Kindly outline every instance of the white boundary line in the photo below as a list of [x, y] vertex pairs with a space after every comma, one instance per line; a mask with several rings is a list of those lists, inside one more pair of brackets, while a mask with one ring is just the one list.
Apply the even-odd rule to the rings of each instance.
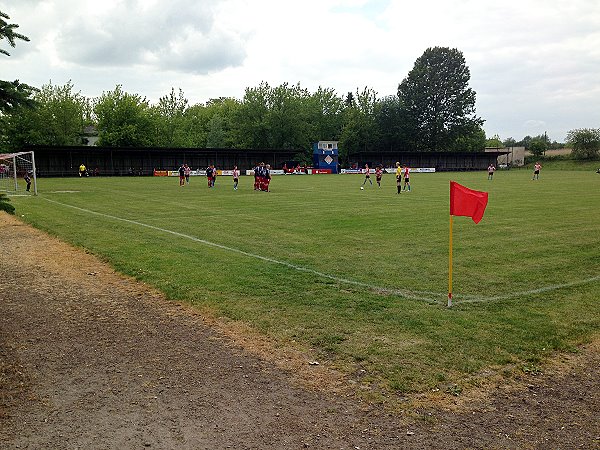
[[[376, 291], [400, 296], [411, 299], [426, 301], [432, 303], [440, 303], [443, 299], [436, 299], [420, 295], [418, 292], [402, 289], [394, 289], [377, 286], [362, 282], [338, 277], [301, 266], [248, 252], [238, 249], [220, 244], [211, 242], [197, 237], [147, 224], [137, 221], [123, 218], [83, 208], [44, 198], [46, 201], [88, 213], [132, 224], [140, 226], [187, 239], [209, 246], [240, 254], [274, 264], [281, 265], [288, 268], [299, 271], [309, 273], [344, 284], [353, 285], [367, 288]], [[428, 294], [438, 295], [445, 299], [445, 294], [437, 294], [428, 292]]]
[[[162, 228], [136, 221], [98, 212], [83, 208], [44, 198], [46, 201], [84, 212], [136, 225], [191, 240], [209, 246], [240, 254], [274, 264], [280, 265], [294, 270], [309, 273], [344, 284], [364, 287], [371, 290], [392, 295], [396, 295], [410, 299], [425, 301], [431, 303], [441, 303], [446, 301], [446, 293], [422, 292], [403, 289], [381, 287], [358, 281], [338, 277], [301, 266], [248, 252], [238, 249], [209, 241], [179, 232]], [[600, 275], [583, 280], [546, 286], [536, 289], [489, 297], [483, 297], [471, 295], [454, 295], [458, 305], [465, 303], [473, 303], [504, 300], [582, 285], [600, 280]], [[439, 298], [432, 298], [421, 294], [433, 295]]]
[[546, 292], [570, 287], [583, 285], [597, 281], [600, 281], [600, 275], [583, 280], [566, 283], [546, 286], [536, 289], [497, 296], [487, 297], [478, 297], [466, 298], [460, 302], [463, 303], [472, 303], [488, 301], [505, 300], [528, 295], [532, 295]]

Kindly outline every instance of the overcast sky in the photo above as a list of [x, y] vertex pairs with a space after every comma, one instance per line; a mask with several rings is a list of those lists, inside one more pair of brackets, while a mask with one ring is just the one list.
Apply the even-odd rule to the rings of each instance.
[[203, 103], [212, 98], [226, 96], [242, 99], [246, 87], [257, 87], [263, 80], [272, 86], [298, 83], [312, 93], [320, 86], [333, 89], [340, 95], [366, 87], [374, 89], [380, 97], [395, 94], [399, 85], [425, 50], [436, 45], [462, 50], [471, 74], [470, 86], [477, 92], [476, 113], [485, 120], [484, 128], [488, 137], [498, 134], [501, 139], [547, 133], [552, 140], [563, 141], [568, 131], [577, 128], [600, 128], [600, 0], [351, 0], [44, 0], [0, 0], [0, 8], [31, 42], [18, 41], [14, 50], [3, 40], [1, 45], [11, 56], [0, 55], [0, 80], [18, 80], [37, 87], [50, 83], [62, 86], [70, 80], [85, 97], [96, 97], [120, 84], [126, 92], [147, 97], [152, 102], [180, 87], [191, 104]]

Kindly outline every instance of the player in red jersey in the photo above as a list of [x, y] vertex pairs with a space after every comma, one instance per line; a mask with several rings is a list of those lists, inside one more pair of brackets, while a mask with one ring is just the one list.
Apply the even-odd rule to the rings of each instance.
[[534, 166], [534, 172], [532, 180], [538, 180], [539, 178], [539, 174], [542, 167], [539, 162], [536, 162]]
[[403, 190], [406, 191], [407, 186], [410, 193], [411, 189], [409, 177], [410, 169], [408, 166], [404, 166], [403, 173], [404, 179], [404, 183]]
[[381, 165], [378, 165], [376, 168], [375, 172], [376, 180], [377, 183], [379, 188], [381, 187], [381, 182], [383, 171], [383, 169]]
[[234, 190], [237, 190], [238, 188], [238, 183], [240, 172], [237, 166], [234, 166], [233, 173], [232, 172], [234, 185]]
[[365, 185], [368, 180], [372, 186], [373, 185], [372, 181], [370, 178], [370, 169], [368, 165], [369, 164], [365, 164], [365, 179], [363, 183], [363, 187]]

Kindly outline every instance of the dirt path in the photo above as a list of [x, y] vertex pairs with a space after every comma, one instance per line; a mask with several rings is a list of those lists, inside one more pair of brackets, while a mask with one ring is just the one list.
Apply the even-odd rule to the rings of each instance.
[[[290, 449], [509, 448], [600, 448], [600, 354], [598, 342], [581, 349], [578, 355], [566, 356], [542, 374], [522, 380], [515, 386], [498, 386], [493, 393], [464, 403], [453, 411], [431, 404], [407, 413], [393, 413], [358, 400], [337, 376], [297, 355], [258, 356], [269, 354], [268, 343], [254, 344], [249, 339], [222, 332], [224, 328], [188, 308], [165, 300], [158, 292], [119, 275], [98, 260], [0, 212], [0, 234], [4, 252], [0, 261], [0, 448], [121, 449], [153, 448], [168, 449]], [[334, 391], [306, 385], [312, 385], [339, 387]]]

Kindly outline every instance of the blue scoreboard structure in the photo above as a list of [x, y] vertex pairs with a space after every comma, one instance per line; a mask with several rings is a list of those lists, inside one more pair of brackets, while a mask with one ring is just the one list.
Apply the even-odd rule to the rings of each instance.
[[329, 173], [338, 174], [338, 141], [319, 141], [314, 143], [313, 144], [313, 173]]

